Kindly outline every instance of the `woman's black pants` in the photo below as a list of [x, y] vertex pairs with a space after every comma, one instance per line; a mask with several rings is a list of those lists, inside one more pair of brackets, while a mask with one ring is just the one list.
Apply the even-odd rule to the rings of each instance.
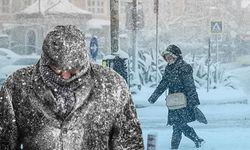
[[183, 124], [174, 124], [173, 126], [173, 130], [171, 142], [171, 149], [178, 149], [182, 136], [182, 133], [187, 137], [193, 141], [194, 142], [198, 142], [196, 141], [200, 139], [199, 138], [193, 128], [189, 126], [185, 123]]

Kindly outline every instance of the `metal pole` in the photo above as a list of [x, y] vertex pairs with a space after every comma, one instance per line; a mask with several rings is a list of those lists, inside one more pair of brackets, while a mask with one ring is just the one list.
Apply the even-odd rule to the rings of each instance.
[[218, 34], [216, 34], [216, 64], [218, 61]]
[[156, 84], [158, 84], [158, 28], [159, 24], [158, 26], [159, 22], [158, 24], [159, 21], [159, 17], [158, 19], [159, 13], [159, 0], [156, 0], [155, 2], [156, 4], [155, 5], [156, 9], [155, 7], [156, 19]]
[[137, 49], [137, 6], [138, 2], [137, 0], [133, 0], [132, 5], [133, 5], [132, 14], [132, 22], [133, 20], [132, 27], [132, 52], [133, 58], [132, 56], [133, 60], [133, 70], [136, 76], [137, 74], [137, 66], [138, 68], [137, 62], [138, 64], [137, 59], [138, 52]]
[[210, 67], [211, 53], [211, 42], [209, 37], [208, 46], [208, 56], [207, 63], [208, 67], [207, 76], [207, 92], [209, 92], [210, 80]]
[[156, 83], [158, 83], [158, 12], [157, 10], [156, 19]]
[[38, 2], [39, 6], [38, 4], [39, 9], [38, 7], [39, 11], [39, 14], [41, 14], [41, 5], [40, 0]]
[[218, 51], [218, 34], [216, 34], [216, 67], [215, 72], [216, 70], [215, 75], [215, 82], [217, 85], [218, 81], [218, 54], [219, 56]]
[[111, 28], [110, 26], [111, 30], [111, 54], [114, 55], [118, 55], [119, 53], [118, 54], [119, 48], [119, 0], [110, 0], [110, 16]]

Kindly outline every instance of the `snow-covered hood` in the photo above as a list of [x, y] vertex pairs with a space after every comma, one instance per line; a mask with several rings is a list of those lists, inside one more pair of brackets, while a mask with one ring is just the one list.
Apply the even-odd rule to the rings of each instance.
[[78, 68], [82, 68], [82, 70], [86, 72], [88, 70], [89, 66], [89, 57], [88, 52], [85, 46], [85, 38], [83, 33], [73, 25], [68, 25], [64, 26], [63, 25], [59, 26], [56, 26], [53, 30], [48, 33], [43, 43], [42, 49], [43, 53], [40, 61], [41, 65], [53, 65], [63, 70], [69, 70]]

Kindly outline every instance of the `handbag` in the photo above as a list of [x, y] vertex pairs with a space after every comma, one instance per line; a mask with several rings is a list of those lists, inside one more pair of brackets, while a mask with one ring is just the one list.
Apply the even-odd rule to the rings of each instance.
[[184, 93], [172, 93], [174, 94], [169, 94], [166, 98], [166, 104], [169, 110], [172, 110], [179, 109], [183, 108], [187, 106], [187, 101], [186, 97]]

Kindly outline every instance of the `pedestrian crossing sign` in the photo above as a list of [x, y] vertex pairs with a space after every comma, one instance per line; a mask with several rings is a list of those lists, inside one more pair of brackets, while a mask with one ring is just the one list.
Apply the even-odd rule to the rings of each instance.
[[211, 21], [211, 33], [222, 33], [222, 21]]

